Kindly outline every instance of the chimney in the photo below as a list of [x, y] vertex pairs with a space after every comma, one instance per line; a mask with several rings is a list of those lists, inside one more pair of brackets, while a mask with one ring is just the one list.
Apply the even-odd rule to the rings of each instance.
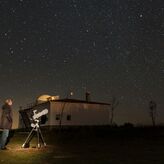
[[90, 92], [86, 91], [85, 96], [87, 97], [85, 97], [87, 102], [91, 101], [90, 100]]

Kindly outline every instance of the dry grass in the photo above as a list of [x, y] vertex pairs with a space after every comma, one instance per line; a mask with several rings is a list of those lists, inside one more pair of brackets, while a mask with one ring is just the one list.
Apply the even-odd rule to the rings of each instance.
[[69, 164], [76, 163], [81, 164], [85, 163], [94, 164], [98, 163], [103, 164], [103, 163], [112, 164], [163, 164], [164, 158], [164, 136], [160, 134], [160, 135], [151, 136], [145, 134], [140, 136], [126, 135], [119, 135], [125, 132], [119, 132], [119, 134], [115, 132], [110, 132], [117, 134], [103, 133], [87, 131], [84, 134], [84, 131], [80, 131], [64, 132], [60, 133], [55, 131], [45, 131], [44, 134], [47, 144], [48, 144], [46, 148], [43, 147], [39, 149], [31, 147], [36, 146], [36, 138], [33, 139], [31, 143], [30, 148], [20, 148], [28, 134], [26, 134], [16, 132], [9, 142], [8, 146], [8, 150], [0, 151], [0, 163], [18, 164], [19, 163], [34, 163], [38, 164], [41, 163], [48, 164], [52, 163], [53, 164], [64, 163]]

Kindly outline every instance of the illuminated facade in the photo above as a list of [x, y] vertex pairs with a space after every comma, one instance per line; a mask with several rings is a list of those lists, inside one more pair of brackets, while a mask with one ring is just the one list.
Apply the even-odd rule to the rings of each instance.
[[[39, 104], [37, 104], [29, 108], [23, 109], [20, 112], [22, 116], [20, 116], [19, 128], [23, 127], [23, 122], [27, 125], [25, 126], [30, 126], [30, 121], [27, 119], [30, 118], [33, 113], [33, 110], [37, 110], [37, 112], [39, 112], [46, 108], [49, 111], [47, 115], [47, 119], [46, 119], [44, 115], [41, 119], [42, 126], [90, 126], [105, 125], [109, 125], [110, 115], [110, 104], [106, 103], [93, 102], [80, 100], [74, 99], [58, 99], [54, 100], [50, 100]], [[48, 120], [45, 123], [45, 119]], [[28, 118], [26, 117], [28, 114]]]

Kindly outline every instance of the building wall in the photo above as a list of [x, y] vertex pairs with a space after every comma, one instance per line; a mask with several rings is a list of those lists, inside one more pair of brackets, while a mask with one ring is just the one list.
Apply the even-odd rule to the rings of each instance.
[[[110, 106], [108, 105], [97, 104], [81, 103], [62, 102], [51, 102], [50, 105], [50, 125], [92, 125], [108, 125], [109, 123], [109, 114]], [[61, 118], [61, 122], [60, 120]]]
[[[48, 109], [47, 120], [47, 121], [45, 124], [41, 124], [41, 126], [45, 126], [50, 125], [54, 126], [67, 125], [77, 126], [90, 125], [109, 125], [110, 107], [109, 105], [95, 104], [89, 103], [69, 102], [59, 102], [51, 101], [46, 103], [40, 104], [36, 106], [31, 109], [26, 109], [27, 113], [29, 117], [33, 115], [33, 110], [37, 110], [37, 113], [40, 112], [45, 109]], [[19, 124], [20, 124], [19, 128], [23, 127], [20, 120]]]

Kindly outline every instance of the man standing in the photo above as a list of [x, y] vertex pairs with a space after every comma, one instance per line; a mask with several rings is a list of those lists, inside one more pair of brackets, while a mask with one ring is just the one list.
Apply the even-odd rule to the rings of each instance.
[[0, 148], [1, 150], [5, 150], [6, 149], [5, 145], [6, 146], [7, 139], [9, 135], [9, 130], [11, 129], [13, 120], [12, 117], [13, 119], [12, 108], [12, 101], [11, 99], [7, 99], [5, 102], [4, 106], [3, 104], [1, 111], [2, 109], [2, 113], [0, 127], [2, 130], [2, 134], [0, 140]]

